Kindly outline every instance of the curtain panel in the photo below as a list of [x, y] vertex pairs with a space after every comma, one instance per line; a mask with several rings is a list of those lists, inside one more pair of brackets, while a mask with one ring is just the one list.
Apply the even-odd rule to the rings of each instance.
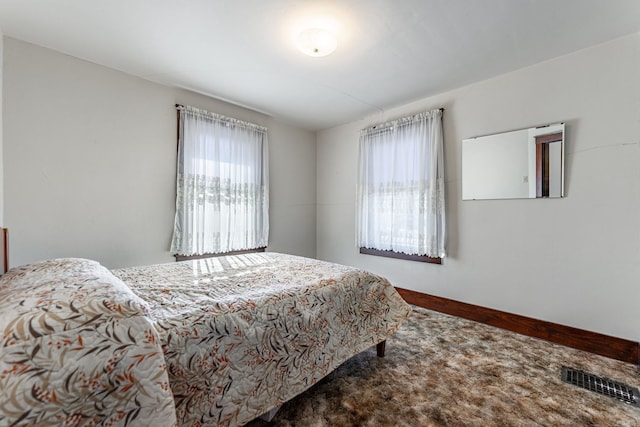
[[176, 210], [174, 230], [171, 248], [172, 253], [182, 255], [198, 255], [252, 249], [267, 246], [269, 229], [268, 208], [268, 141], [266, 128], [188, 106], [177, 106], [179, 113]]
[[423, 255], [442, 259], [445, 255], [445, 212], [442, 110], [433, 110], [362, 130], [359, 143], [359, 163], [357, 193], [357, 247], [397, 252], [412, 255]]

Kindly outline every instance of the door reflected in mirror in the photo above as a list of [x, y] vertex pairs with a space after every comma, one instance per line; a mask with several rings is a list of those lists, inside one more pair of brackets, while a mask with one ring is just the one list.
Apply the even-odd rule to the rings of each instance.
[[462, 200], [532, 198], [551, 198], [564, 197], [564, 122], [462, 140]]

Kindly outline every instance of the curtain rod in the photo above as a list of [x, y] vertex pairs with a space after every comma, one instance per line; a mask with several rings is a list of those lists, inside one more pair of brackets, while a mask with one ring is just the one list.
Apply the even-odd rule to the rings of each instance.
[[175, 104], [175, 108], [179, 111], [188, 111], [199, 115], [204, 116], [210, 119], [219, 121], [224, 123], [228, 125], [239, 126], [256, 130], [262, 132], [267, 133], [269, 128], [256, 124], [238, 119], [233, 118], [225, 116], [221, 114], [212, 112], [202, 109], [196, 107], [181, 105], [183, 104]]
[[[182, 104], [175, 104], [175, 107], [178, 108], [183, 108], [186, 107]], [[446, 109], [442, 107], [438, 109], [439, 111], [444, 112], [445, 110]], [[190, 108], [195, 108], [193, 107], [192, 107]]]
[[382, 132], [397, 125], [401, 126], [410, 123], [411, 121], [419, 116], [437, 111], [443, 114], [445, 110], [442, 106], [441, 108], [435, 109], [414, 114], [392, 120], [362, 129], [361, 128], [361, 133], [365, 133]]

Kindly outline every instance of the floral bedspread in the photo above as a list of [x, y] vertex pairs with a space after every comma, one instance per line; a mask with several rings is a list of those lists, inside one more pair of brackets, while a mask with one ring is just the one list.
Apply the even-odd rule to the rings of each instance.
[[169, 385], [165, 361], [157, 332], [149, 318], [149, 307], [125, 285], [97, 262], [83, 259], [60, 259], [36, 263], [12, 269], [0, 279], [0, 426], [127, 426], [176, 426], [174, 401]]
[[307, 389], [352, 356], [378, 343], [394, 332], [412, 311], [386, 279], [357, 269], [316, 260], [274, 253], [261, 253], [122, 269], [112, 271], [149, 305], [149, 314], [159, 335], [165, 358], [179, 426], [241, 425], [281, 404]]

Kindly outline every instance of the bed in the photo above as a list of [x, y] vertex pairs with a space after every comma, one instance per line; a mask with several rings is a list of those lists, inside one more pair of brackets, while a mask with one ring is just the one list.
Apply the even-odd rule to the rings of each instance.
[[81, 259], [50, 260], [15, 268], [0, 278], [0, 425], [134, 425], [179, 426], [242, 425], [269, 411], [312, 386], [347, 359], [382, 342], [399, 327], [412, 311], [386, 279], [358, 269], [296, 256], [274, 253], [259, 253], [129, 268], [110, 271], [94, 261]]

